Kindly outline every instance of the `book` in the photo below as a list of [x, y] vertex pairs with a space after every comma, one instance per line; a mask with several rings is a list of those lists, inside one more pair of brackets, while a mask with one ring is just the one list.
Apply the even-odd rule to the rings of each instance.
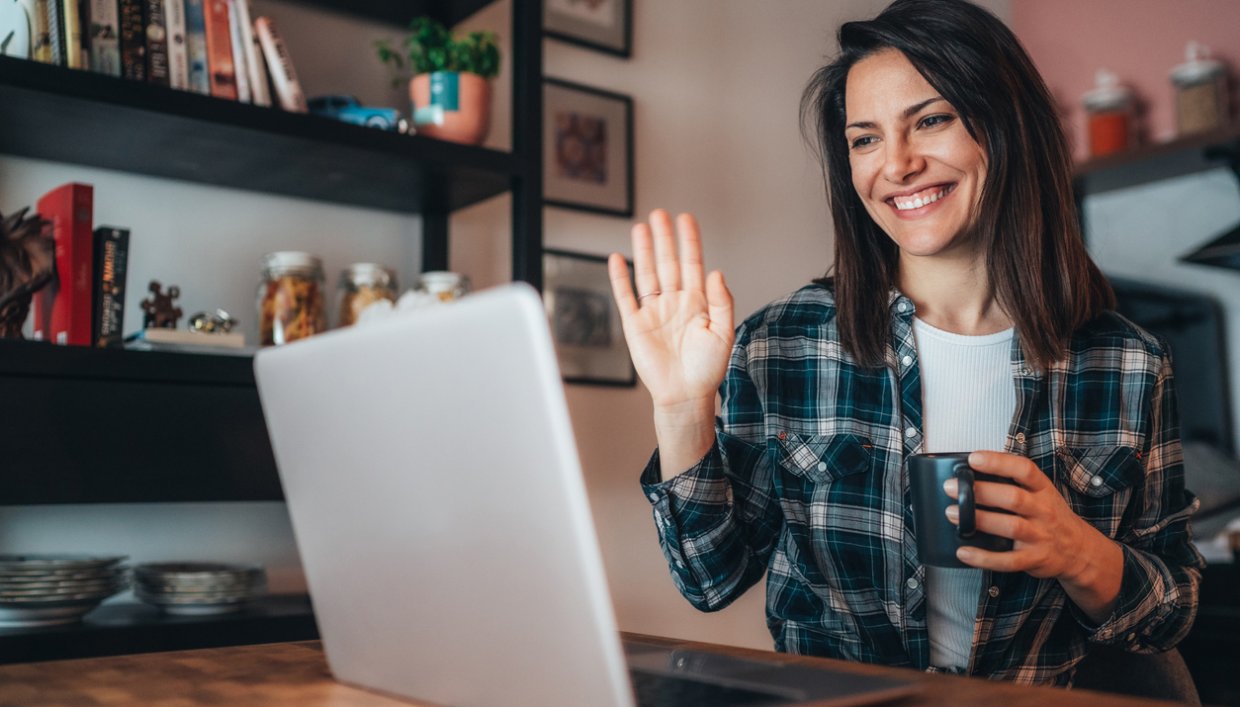
[[93, 262], [92, 227], [93, 213], [93, 187], [87, 184], [71, 183], [57, 187], [40, 198], [35, 205], [39, 214], [51, 222], [55, 244], [56, 280], [35, 294], [32, 304], [34, 321], [33, 338], [63, 344], [87, 346], [91, 345]]
[[241, 42], [245, 52], [245, 63], [248, 74], [253, 104], [267, 107], [271, 105], [271, 97], [265, 64], [254, 28], [249, 0], [234, 0], [234, 9], [238, 20], [237, 24], [240, 30]]
[[90, 0], [88, 7], [88, 15], [86, 19], [89, 50], [89, 67], [94, 71], [114, 76], [121, 76], [118, 5], [117, 0]]
[[210, 95], [205, 28], [205, 21], [203, 0], [184, 0], [185, 32], [189, 76], [188, 85], [189, 90], [206, 95]]
[[167, 31], [164, 12], [164, 0], [145, 0], [145, 29], [147, 72], [147, 81], [156, 85], [169, 86], [170, 82]]
[[167, 32], [167, 44], [170, 86], [175, 89], [184, 90], [188, 88], [189, 80], [188, 53], [186, 43], [185, 5], [183, 0], [162, 0]]
[[264, 16], [254, 19], [255, 28], [280, 107], [287, 111], [304, 113], [308, 111], [305, 97], [299, 82], [286, 45], [279, 34], [272, 19]]
[[82, 52], [83, 40], [79, 5], [77, 0], [59, 0], [61, 7], [61, 14], [64, 50], [64, 65], [70, 68], [79, 69], [87, 68]]
[[245, 346], [244, 335], [239, 332], [225, 332], [207, 333], [183, 329], [149, 327], [124, 338], [128, 348], [139, 348], [129, 344], [136, 343], [143, 343], [153, 345], [172, 345], [227, 348], [240, 348]]
[[241, 36], [239, 15], [237, 11], [236, 0], [228, 0], [230, 24], [230, 38], [238, 96], [240, 102], [248, 103], [252, 102], [248, 68], [246, 64], [246, 56]]
[[123, 78], [145, 82], [147, 69], [145, 33], [146, 22], [145, 13], [145, 0], [118, 0], [119, 34], [119, 43], [122, 73]]
[[208, 75], [211, 95], [224, 99], [237, 100], [238, 96], [235, 67], [233, 62], [229, 6], [227, 0], [204, 0], [204, 11]]
[[31, 53], [34, 60], [44, 63], [52, 63], [51, 43], [49, 31], [47, 3], [51, 0], [23, 0], [31, 20]]
[[93, 291], [94, 299], [94, 315], [92, 321], [92, 340], [97, 348], [119, 347], [122, 342], [129, 233], [128, 229], [105, 226], [100, 226], [93, 233], [94, 259]]
[[44, 9], [47, 20], [51, 59], [50, 63], [63, 66], [66, 62], [63, 8], [60, 0], [47, 0]]

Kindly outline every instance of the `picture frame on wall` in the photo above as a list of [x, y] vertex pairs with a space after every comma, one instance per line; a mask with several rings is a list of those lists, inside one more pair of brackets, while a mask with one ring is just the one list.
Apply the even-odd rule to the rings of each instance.
[[627, 387], [636, 386], [636, 374], [622, 329], [619, 312], [612, 295], [606, 257], [550, 248], [543, 250], [544, 285], [543, 297], [561, 374], [566, 383]]
[[630, 218], [634, 212], [633, 100], [630, 96], [552, 78], [544, 78], [543, 83], [544, 116], [543, 137], [543, 164], [544, 202], [549, 205]]
[[543, 0], [543, 24], [544, 34], [555, 39], [626, 58], [631, 57], [632, 31], [632, 0]]

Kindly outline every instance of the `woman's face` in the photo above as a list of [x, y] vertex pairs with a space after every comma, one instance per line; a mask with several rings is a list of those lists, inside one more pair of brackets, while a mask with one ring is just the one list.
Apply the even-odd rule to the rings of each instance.
[[846, 120], [845, 136], [848, 142], [853, 186], [874, 221], [891, 237], [905, 256], [931, 256], [966, 251], [973, 246], [962, 236], [971, 225], [985, 179], [986, 156], [982, 147], [970, 136], [956, 109], [940, 96], [901, 52], [888, 48], [857, 62], [848, 73], [845, 96]]

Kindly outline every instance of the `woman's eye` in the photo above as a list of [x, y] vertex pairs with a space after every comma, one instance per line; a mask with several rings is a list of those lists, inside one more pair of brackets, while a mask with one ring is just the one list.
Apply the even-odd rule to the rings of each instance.
[[923, 127], [932, 127], [949, 122], [955, 117], [947, 114], [937, 114], [935, 115], [928, 116], [920, 121]]
[[852, 149], [859, 149], [871, 145], [877, 139], [872, 136], [862, 136], [851, 141], [850, 145]]

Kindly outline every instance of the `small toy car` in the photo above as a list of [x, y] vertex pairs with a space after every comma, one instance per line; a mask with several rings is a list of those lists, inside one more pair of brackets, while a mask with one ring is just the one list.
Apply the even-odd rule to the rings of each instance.
[[308, 100], [308, 109], [312, 113], [359, 125], [400, 132], [404, 132], [404, 122], [398, 110], [392, 108], [363, 106], [356, 97], [344, 95], [317, 96]]

